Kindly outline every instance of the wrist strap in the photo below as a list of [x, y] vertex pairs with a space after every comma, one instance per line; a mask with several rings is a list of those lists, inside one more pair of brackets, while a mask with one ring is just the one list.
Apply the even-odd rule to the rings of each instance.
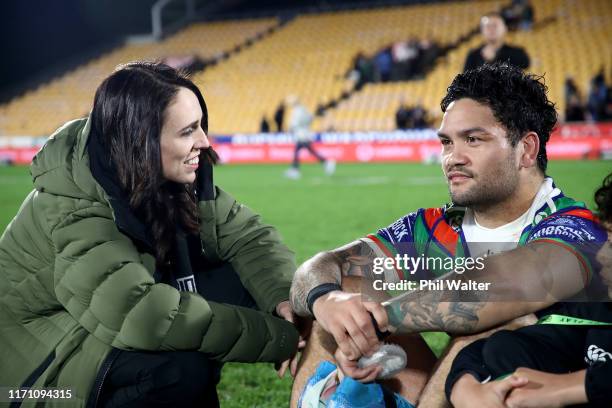
[[307, 296], [307, 307], [310, 312], [314, 317], [313, 308], [314, 302], [320, 297], [325, 295], [331, 291], [342, 290], [341, 284], [333, 283], [325, 283], [315, 287], [315, 288], [311, 289]]

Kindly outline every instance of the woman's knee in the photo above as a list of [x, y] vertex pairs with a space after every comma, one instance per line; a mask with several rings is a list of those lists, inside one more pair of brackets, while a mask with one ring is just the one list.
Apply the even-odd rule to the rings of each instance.
[[218, 381], [218, 376], [219, 368], [214, 362], [204, 357], [203, 353], [195, 352], [172, 352], [165, 363], [156, 367], [150, 374], [150, 380], [153, 386], [151, 393], [163, 396], [163, 400], [190, 401], [194, 401], [200, 399], [203, 392], [215, 386]]

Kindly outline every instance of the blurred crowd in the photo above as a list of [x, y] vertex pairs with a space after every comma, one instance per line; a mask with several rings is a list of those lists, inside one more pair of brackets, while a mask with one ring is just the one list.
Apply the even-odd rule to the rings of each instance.
[[[433, 67], [438, 59], [448, 50], [448, 45], [442, 45], [430, 37], [419, 38], [413, 37], [386, 45], [372, 54], [361, 52], [354, 56], [352, 64], [346, 75], [354, 81], [356, 91], [360, 90], [364, 84], [419, 79], [423, 78]], [[527, 70], [530, 65], [530, 58], [525, 49], [506, 43], [506, 35], [508, 31], [521, 30], [531, 30], [534, 23], [534, 10], [529, 0], [513, 0], [510, 4], [499, 11], [483, 15], [480, 21], [480, 33], [483, 43], [467, 52], [463, 71], [478, 68], [481, 64], [504, 62]], [[591, 80], [586, 98], [582, 95], [573, 78], [567, 77], [565, 85], [565, 111], [563, 117], [566, 122], [603, 121], [612, 119], [612, 87], [606, 84], [603, 68]], [[397, 129], [416, 129], [428, 127], [433, 125], [426, 110], [421, 103], [407, 104], [402, 97], [395, 114], [395, 122]], [[260, 126], [260, 132], [283, 132], [284, 105], [282, 101], [271, 117], [263, 116]], [[315, 115], [321, 114], [326, 107], [318, 106]], [[327, 107], [336, 106], [334, 102]]]
[[584, 99], [572, 76], [567, 78], [565, 84], [565, 122], [571, 122], [594, 121], [601, 121], [612, 120], [612, 85], [606, 84], [603, 66], [598, 73], [591, 79], [587, 97]]
[[400, 130], [413, 129], [420, 129], [430, 127], [432, 124], [429, 119], [426, 109], [419, 103], [411, 106], [402, 101], [396, 113], [395, 118], [396, 127]]
[[511, 4], [503, 8], [500, 13], [509, 29], [512, 30], [529, 30], [532, 28], [534, 19], [534, 10], [529, 0], [513, 0]]
[[441, 53], [441, 47], [436, 41], [430, 38], [418, 38], [415, 37], [389, 44], [372, 55], [367, 55], [362, 52], [358, 53], [354, 58], [352, 66], [348, 73], [349, 77], [355, 81], [358, 89], [366, 83], [373, 82], [379, 82], [398, 81], [422, 78], [433, 66], [436, 59]]

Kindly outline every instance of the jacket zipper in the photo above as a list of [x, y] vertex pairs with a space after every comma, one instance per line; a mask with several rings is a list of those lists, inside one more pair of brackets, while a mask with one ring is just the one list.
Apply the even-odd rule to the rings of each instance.
[[113, 348], [105, 360], [101, 369], [100, 372], [102, 375], [98, 375], [94, 384], [96, 383], [99, 378], [99, 383], [95, 392], [95, 396], [92, 400], [94, 401], [93, 405], [89, 405], [95, 408], [99, 405], [98, 404], [99, 398], [103, 387], [104, 381], [114, 361], [120, 353], [120, 350]]

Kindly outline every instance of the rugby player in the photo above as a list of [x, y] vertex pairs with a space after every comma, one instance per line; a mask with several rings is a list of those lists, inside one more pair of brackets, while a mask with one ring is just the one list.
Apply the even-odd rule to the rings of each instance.
[[[442, 147], [442, 169], [447, 179], [452, 204], [439, 208], [420, 209], [401, 218], [388, 227], [336, 249], [317, 254], [298, 268], [291, 288], [291, 301], [298, 314], [316, 319], [293, 389], [292, 402], [294, 406], [307, 379], [322, 359], [335, 359], [345, 374], [365, 382], [374, 380], [382, 368], [375, 366], [359, 368], [356, 360], [375, 351], [380, 344], [371, 315], [381, 331], [391, 330], [396, 334], [389, 340], [402, 345], [408, 356], [408, 367], [386, 384], [410, 401], [427, 407], [445, 406], [444, 383], [454, 357], [467, 344], [491, 333], [486, 331], [505, 323], [512, 329], [536, 322], [534, 312], [586, 289], [593, 275], [580, 252], [573, 247], [579, 242], [590, 241], [605, 242], [605, 233], [589, 210], [583, 204], [565, 196], [546, 173], [547, 162], [546, 145], [556, 121], [555, 109], [540, 78], [523, 73], [519, 68], [494, 63], [460, 74], [454, 79], [441, 103], [444, 116], [438, 133]], [[364, 301], [360, 292], [369, 289], [363, 282], [381, 278], [372, 272], [374, 259], [407, 252], [415, 256], [487, 256], [483, 270], [466, 271], [461, 278], [495, 283], [518, 300], [502, 304], [482, 298], [463, 300], [450, 290], [418, 291], [416, 296], [405, 297], [383, 308], [378, 301]], [[456, 336], [437, 363], [422, 337], [413, 334], [426, 331], [444, 331]], [[386, 281], [445, 275], [445, 270], [422, 271], [410, 276], [397, 269], [383, 274]], [[379, 292], [370, 294], [375, 297], [385, 295]]]

